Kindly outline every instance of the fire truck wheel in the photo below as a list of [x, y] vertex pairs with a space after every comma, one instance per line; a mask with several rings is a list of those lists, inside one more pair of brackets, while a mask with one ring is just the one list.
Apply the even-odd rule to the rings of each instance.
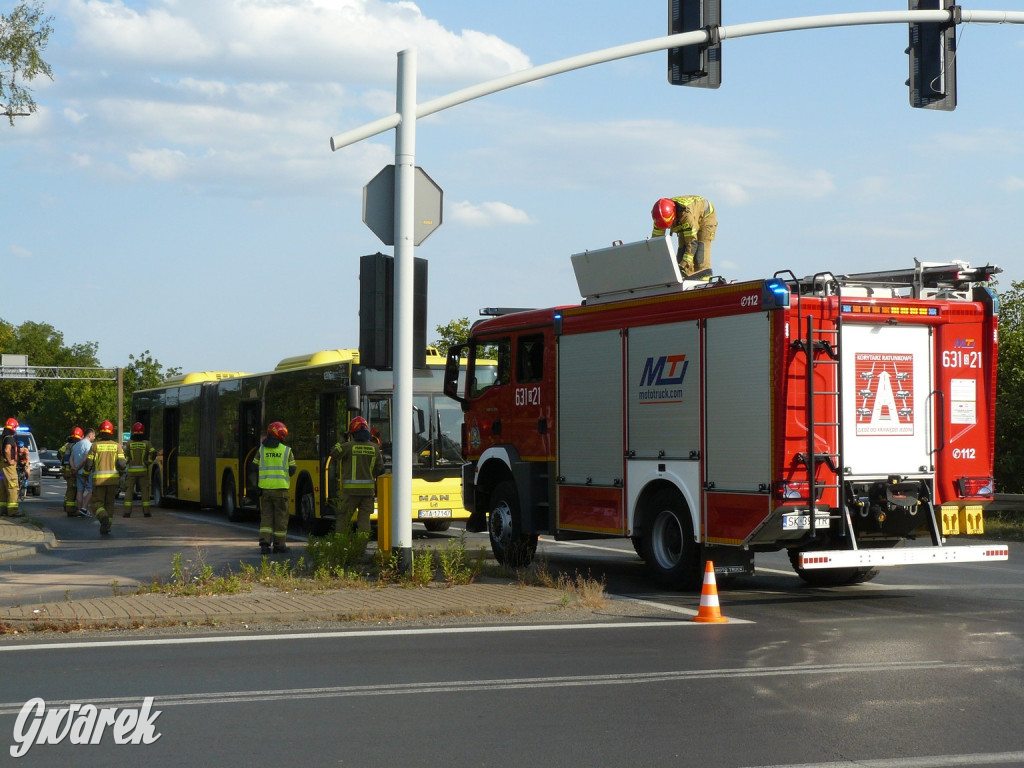
[[878, 575], [879, 569], [870, 567], [831, 569], [817, 569], [805, 570], [798, 566], [800, 551], [791, 549], [788, 553], [791, 564], [797, 575], [809, 585], [817, 587], [827, 587], [840, 586], [864, 583], [873, 579]]
[[659, 580], [672, 586], [687, 589], [694, 588], [700, 583], [699, 552], [694, 538], [691, 520], [684, 503], [677, 492], [662, 491], [653, 498], [648, 510], [641, 545], [641, 556], [648, 568]]
[[521, 515], [516, 487], [513, 481], [503, 481], [497, 485], [490, 495], [490, 510], [488, 518], [488, 531], [494, 556], [499, 563], [514, 568], [526, 566], [531, 562], [536, 551], [538, 538], [537, 534], [522, 534], [513, 532], [521, 525]]
[[633, 547], [637, 555], [642, 559], [644, 558], [643, 547], [643, 538], [639, 536], [630, 537], [630, 539]]
[[451, 522], [450, 520], [442, 519], [437, 519], [433, 520], [424, 520], [424, 526], [428, 532], [438, 533], [446, 531], [450, 528]]

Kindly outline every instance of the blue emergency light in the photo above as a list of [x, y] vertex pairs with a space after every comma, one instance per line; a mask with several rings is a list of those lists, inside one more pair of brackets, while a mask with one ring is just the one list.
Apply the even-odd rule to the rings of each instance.
[[764, 281], [762, 301], [762, 306], [764, 309], [785, 308], [790, 306], [790, 290], [783, 280], [776, 278], [772, 278]]

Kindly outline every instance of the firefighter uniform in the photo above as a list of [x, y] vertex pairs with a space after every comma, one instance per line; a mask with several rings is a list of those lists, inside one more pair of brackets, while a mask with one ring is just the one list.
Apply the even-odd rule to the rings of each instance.
[[264, 440], [252, 462], [258, 467], [258, 484], [260, 491], [261, 522], [259, 532], [259, 540], [261, 551], [265, 554], [270, 551], [272, 541], [274, 552], [287, 552], [286, 540], [289, 517], [289, 496], [290, 478], [296, 471], [296, 463], [292, 450], [273, 434], [277, 431], [286, 436], [288, 431], [281, 424], [279, 431], [274, 428], [280, 423], [276, 422], [268, 428], [268, 437]]
[[151, 517], [151, 469], [156, 453], [149, 440], [143, 439], [141, 435], [133, 435], [132, 439], [126, 444], [126, 455], [127, 465], [123, 515], [126, 519], [131, 516], [135, 489], [139, 491], [142, 509], [145, 517]]
[[15, 435], [16, 425], [14, 429], [8, 427], [3, 430], [0, 446], [0, 469], [2, 469], [2, 480], [0, 480], [0, 515], [15, 517], [20, 515], [18, 507], [19, 484], [17, 471], [18, 447]]
[[92, 445], [83, 466], [85, 473], [91, 478], [93, 490], [89, 505], [89, 511], [100, 523], [100, 534], [110, 534], [114, 506], [120, 482], [120, 475], [126, 468], [126, 459], [120, 444], [114, 440], [112, 432], [104, 431], [101, 424], [101, 430], [98, 438]]
[[[714, 207], [708, 200], [699, 196], [690, 195], [670, 198], [676, 208], [675, 219], [671, 226], [671, 232], [677, 234], [679, 241], [677, 256], [683, 276], [711, 268], [710, 249], [711, 243], [715, 238], [718, 223]], [[667, 231], [655, 224], [651, 236], [662, 236]], [[697, 246], [698, 242], [703, 246], [700, 250]]]
[[68, 517], [77, 517], [79, 513], [77, 502], [77, 478], [70, 466], [70, 458], [73, 447], [81, 438], [73, 433], [58, 451], [61, 463], [61, 472], [66, 484], [66, 489], [64, 499], [64, 509]]
[[380, 448], [372, 438], [368, 428], [359, 428], [351, 432], [353, 439], [347, 442], [336, 444], [332, 450], [332, 457], [339, 462], [338, 474], [340, 506], [336, 519], [336, 529], [342, 530], [344, 525], [351, 522], [353, 514], [358, 513], [357, 522], [357, 531], [370, 532], [370, 517], [373, 511], [376, 488], [376, 478], [384, 472], [384, 463]]

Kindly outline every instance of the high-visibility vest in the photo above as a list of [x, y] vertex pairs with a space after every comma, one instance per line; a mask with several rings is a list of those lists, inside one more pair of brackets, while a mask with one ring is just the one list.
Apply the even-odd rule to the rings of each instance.
[[258, 457], [259, 461], [259, 474], [258, 487], [264, 489], [287, 489], [290, 485], [289, 467], [296, 464], [290, 448], [281, 442], [277, 447], [269, 448], [265, 445], [261, 446]]

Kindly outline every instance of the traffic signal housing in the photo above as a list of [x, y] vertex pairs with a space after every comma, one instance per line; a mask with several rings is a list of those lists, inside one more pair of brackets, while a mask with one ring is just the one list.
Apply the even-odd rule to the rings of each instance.
[[685, 85], [717, 89], [721, 83], [721, 44], [717, 28], [721, 25], [721, 0], [669, 0], [669, 35], [705, 29], [709, 32], [709, 40], [702, 44], [668, 49], [668, 80], [673, 85]]
[[956, 106], [956, 26], [961, 22], [960, 6], [952, 4], [951, 0], [908, 0], [909, 10], [950, 10], [950, 20], [943, 22], [909, 23], [909, 44], [907, 51], [909, 58], [910, 76], [907, 81], [911, 107], [953, 111]]

